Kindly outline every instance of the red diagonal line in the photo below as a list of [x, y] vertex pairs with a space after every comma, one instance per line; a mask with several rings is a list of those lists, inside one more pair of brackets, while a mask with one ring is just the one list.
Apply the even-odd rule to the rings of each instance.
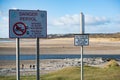
[[16, 29], [22, 32], [23, 33], [25, 32], [20, 28], [22, 27], [19, 27], [16, 23]]

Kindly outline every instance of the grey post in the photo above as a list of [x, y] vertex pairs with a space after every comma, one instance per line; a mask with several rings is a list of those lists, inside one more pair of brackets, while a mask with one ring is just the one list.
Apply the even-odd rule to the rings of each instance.
[[80, 34], [84, 34], [85, 29], [84, 25], [85, 26], [84, 14], [81, 12], [80, 17]]
[[[84, 68], [83, 59], [83, 44], [81, 47], [81, 80], [84, 80], [84, 69], [83, 66]], [[84, 20], [84, 15], [81, 11], [80, 18], [81, 16], [80, 21], [80, 34], [84, 34], [84, 23], [85, 25]]]
[[19, 38], [16, 38], [16, 76], [17, 80], [20, 80], [20, 51]]
[[37, 53], [36, 58], [36, 65], [37, 71], [36, 80], [40, 80], [39, 77], [40, 79], [39, 70], [39, 38], [37, 38], [36, 45], [37, 46], [36, 49]]

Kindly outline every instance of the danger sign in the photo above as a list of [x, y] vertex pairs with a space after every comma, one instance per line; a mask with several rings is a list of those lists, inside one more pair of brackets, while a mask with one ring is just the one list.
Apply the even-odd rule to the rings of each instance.
[[12, 38], [46, 38], [47, 36], [47, 13], [46, 11], [34, 10], [9, 10], [9, 37]]

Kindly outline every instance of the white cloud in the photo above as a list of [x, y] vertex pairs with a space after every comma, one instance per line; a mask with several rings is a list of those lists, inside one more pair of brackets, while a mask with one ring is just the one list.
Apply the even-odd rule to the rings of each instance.
[[54, 19], [51, 24], [57, 26], [70, 25], [78, 25], [79, 23], [79, 16], [75, 14], [75, 15], [70, 16], [72, 15], [66, 15], [62, 17], [61, 17], [58, 19]]
[[0, 11], [0, 17], [1, 19], [3, 15], [4, 15], [2, 11]]
[[0, 38], [8, 38], [8, 33], [9, 35], [8, 30], [9, 32], [8, 27], [8, 26], [0, 25]]
[[10, 8], [13, 9], [15, 10], [19, 8], [14, 7]]
[[8, 22], [6, 21], [6, 17], [4, 21], [3, 19], [2, 22], [0, 19], [1, 23], [0, 21], [0, 38], [6, 38], [7, 37], [8, 39], [8, 30], [9, 32], [8, 27]]
[[104, 17], [100, 17], [87, 15], [85, 17], [85, 21], [86, 25], [104, 25], [110, 23], [110, 20], [108, 18]]
[[0, 10], [0, 15], [1, 17], [2, 13]]
[[8, 16], [6, 16], [6, 14], [1, 11], [0, 12], [0, 21], [1, 19], [3, 23], [4, 22], [8, 21]]
[[[68, 26], [75, 25], [79, 25], [80, 23], [80, 15], [76, 14], [74, 15], [66, 15], [61, 17], [57, 19], [51, 20], [53, 21], [49, 24], [52, 24], [54, 26], [63, 26], [70, 25]], [[99, 17], [95, 16], [85, 15], [85, 24], [88, 25], [104, 25], [110, 22], [110, 20], [105, 17]]]
[[6, 14], [0, 11], [0, 38], [6, 38], [7, 37], [8, 39], [8, 30], [9, 32], [8, 27], [9, 27], [8, 24], [9, 19], [8, 21], [8, 16], [4, 15]]
[[2, 20], [6, 23], [7, 22], [8, 24], [8, 17], [2, 17]]

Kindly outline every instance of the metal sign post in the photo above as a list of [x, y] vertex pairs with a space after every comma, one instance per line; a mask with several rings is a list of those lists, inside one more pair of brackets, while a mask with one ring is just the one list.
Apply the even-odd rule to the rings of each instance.
[[16, 79], [19, 80], [20, 80], [20, 48], [19, 45], [20, 47], [19, 42], [20, 42], [18, 37], [17, 39], [16, 37]]
[[83, 66], [84, 68], [83, 61], [83, 46], [81, 46], [81, 80], [84, 80], [84, 75], [83, 77], [84, 73], [84, 69]]
[[[83, 62], [83, 44], [81, 47], [81, 80], [84, 80], [83, 71], [84, 73]], [[84, 34], [84, 17], [83, 13], [80, 14], [81, 20], [80, 19], [81, 23], [80, 21], [81, 26], [81, 32], [79, 33]]]
[[[83, 44], [81, 47], [81, 80], [84, 80], [84, 75], [83, 74], [84, 70], [83, 65], [84, 67], [83, 60]], [[81, 19], [80, 17], [81, 21], [80, 19], [81, 23], [80, 22], [81, 26], [81, 32], [79, 33], [84, 34], [84, 23], [85, 25], [84, 20], [84, 16], [82, 12], [80, 15]]]
[[36, 74], [36, 79], [39, 80], [40, 75], [39, 74], [39, 38], [37, 38], [36, 45], [36, 50], [37, 48], [36, 53], [37, 51], [36, 60], [36, 66], [37, 70], [36, 68], [37, 72], [36, 70], [37, 74], [36, 72], [37, 76]]
[[80, 21], [81, 26], [80, 29], [80, 34], [76, 34], [74, 37], [74, 45], [77, 46], [81, 46], [81, 80], [84, 80], [84, 70], [83, 66], [84, 68], [83, 59], [83, 48], [84, 46], [88, 46], [89, 44], [89, 35], [88, 34], [84, 34], [84, 23], [85, 25], [84, 20], [84, 16], [82, 12], [80, 15], [81, 19], [80, 17], [81, 21], [80, 19], [81, 23]]

